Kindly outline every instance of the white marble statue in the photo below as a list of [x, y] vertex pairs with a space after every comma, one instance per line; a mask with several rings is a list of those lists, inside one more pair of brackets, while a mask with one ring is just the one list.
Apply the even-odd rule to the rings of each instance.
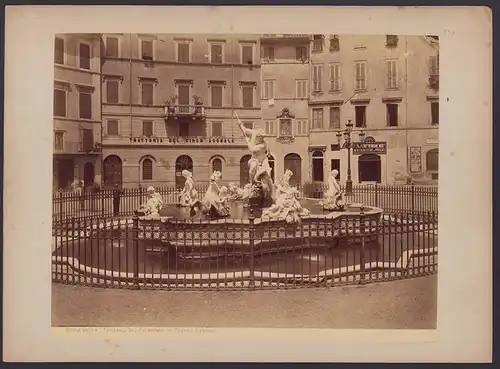
[[147, 201], [138, 208], [137, 212], [146, 216], [159, 216], [159, 212], [163, 206], [163, 201], [161, 195], [156, 191], [154, 187], [151, 186], [147, 188]]
[[291, 177], [293, 174], [290, 170], [286, 170], [276, 187], [276, 202], [269, 208], [263, 210], [262, 217], [264, 218], [279, 219], [283, 219], [288, 223], [298, 223], [301, 221], [301, 217], [306, 216], [310, 214], [309, 210], [303, 208], [297, 198], [299, 193], [298, 188], [290, 186], [289, 182]]
[[192, 176], [192, 173], [187, 170], [183, 170], [181, 173], [184, 178], [185, 178], [185, 182], [184, 187], [180, 194], [178, 202], [180, 206], [185, 207], [191, 207], [198, 199], [198, 193], [194, 186], [194, 180]]
[[210, 179], [210, 183], [205, 195], [201, 201], [195, 201], [192, 206], [191, 215], [193, 216], [199, 211], [204, 215], [213, 218], [217, 218], [226, 217], [230, 215], [229, 211], [230, 209], [227, 203], [227, 187], [223, 193], [224, 197], [221, 197], [221, 190], [217, 182], [221, 177], [221, 171], [214, 171]]
[[228, 200], [231, 201], [241, 200], [243, 196], [243, 189], [239, 188], [234, 182], [230, 182], [228, 186]]
[[339, 172], [335, 169], [330, 172], [328, 179], [328, 187], [324, 194], [324, 196], [320, 203], [322, 204], [325, 210], [336, 211], [343, 211], [345, 207], [344, 195], [336, 178]]
[[271, 199], [274, 199], [274, 185], [271, 176], [272, 167], [270, 167], [268, 155], [267, 145], [264, 139], [265, 132], [261, 129], [252, 129], [246, 128], [236, 113], [239, 126], [246, 140], [248, 148], [251, 154], [251, 158], [248, 162], [249, 168], [249, 177], [252, 184], [260, 184], [262, 187], [264, 197]]

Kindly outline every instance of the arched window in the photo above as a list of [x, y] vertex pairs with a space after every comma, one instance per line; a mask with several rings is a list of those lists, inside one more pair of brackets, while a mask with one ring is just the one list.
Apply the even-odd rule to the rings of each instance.
[[142, 161], [142, 180], [153, 180], [153, 161], [149, 158], [147, 158]]
[[118, 156], [114, 155], [109, 155], [111, 156], [106, 157], [103, 162], [104, 166], [103, 170], [104, 178], [104, 182], [106, 186], [113, 186], [116, 184], [122, 184], [122, 160]]
[[314, 151], [312, 156], [312, 160], [313, 168], [312, 173], [313, 181], [318, 182], [324, 182], [323, 153], [322, 151]]
[[251, 159], [251, 155], [244, 155], [240, 160], [240, 186], [242, 187], [249, 183], [250, 182], [248, 161]]
[[361, 154], [358, 159], [358, 170], [359, 182], [374, 182], [381, 183], [381, 160], [379, 155], [373, 154]]
[[300, 185], [302, 180], [301, 177], [301, 164], [302, 161], [301, 156], [295, 153], [288, 153], [284, 158], [284, 170], [291, 170], [293, 174], [290, 180], [290, 184], [291, 184], [295, 186]]

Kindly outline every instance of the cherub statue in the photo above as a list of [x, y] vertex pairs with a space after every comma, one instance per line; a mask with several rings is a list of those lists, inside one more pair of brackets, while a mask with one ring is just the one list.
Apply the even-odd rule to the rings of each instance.
[[[217, 183], [217, 182], [221, 177], [221, 171], [214, 171], [210, 179], [210, 183], [205, 195], [201, 201], [195, 201], [192, 206], [191, 212], [191, 216], [194, 216], [197, 212], [201, 212], [202, 214], [211, 218], [217, 218], [226, 217], [230, 215], [229, 211], [230, 209], [227, 203], [226, 198], [221, 197], [221, 191]], [[224, 195], [227, 195], [227, 187], [225, 191]]]
[[239, 188], [234, 182], [230, 182], [228, 186], [228, 200], [232, 201], [241, 200], [243, 195], [243, 189]]
[[147, 201], [143, 204], [136, 210], [136, 214], [139, 214], [147, 216], [159, 216], [159, 212], [163, 206], [163, 201], [160, 194], [156, 191], [154, 187], [151, 186], [147, 188]]

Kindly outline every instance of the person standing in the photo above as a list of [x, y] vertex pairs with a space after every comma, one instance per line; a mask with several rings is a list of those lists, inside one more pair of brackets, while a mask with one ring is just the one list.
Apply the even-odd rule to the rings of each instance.
[[113, 215], [115, 216], [119, 216], [120, 211], [120, 207], [121, 195], [122, 195], [124, 191], [119, 186], [119, 184], [115, 184], [113, 191]]

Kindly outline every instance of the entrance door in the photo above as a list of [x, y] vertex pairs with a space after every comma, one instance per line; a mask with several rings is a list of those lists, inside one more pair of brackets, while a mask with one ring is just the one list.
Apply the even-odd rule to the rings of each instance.
[[312, 156], [313, 172], [313, 181], [316, 182], [322, 182], [324, 181], [323, 160], [323, 153], [320, 151], [315, 151]]
[[68, 188], [71, 184], [73, 182], [75, 173], [74, 172], [74, 159], [58, 159], [56, 162], [58, 166], [58, 188]]
[[338, 174], [336, 178], [339, 182], [340, 178], [340, 172], [341, 174], [340, 167], [340, 159], [331, 159], [331, 170], [337, 170], [339, 174]]
[[194, 176], [193, 169], [193, 163], [192, 158], [186, 155], [181, 155], [176, 159], [175, 168], [175, 179], [176, 187], [179, 188], [183, 188], [184, 186], [185, 181], [185, 177], [182, 176], [182, 172], [183, 170], [187, 170], [191, 172]]
[[293, 174], [290, 180], [290, 184], [293, 186], [300, 186], [301, 184], [301, 158], [298, 154], [294, 153], [288, 153], [284, 158], [284, 170], [291, 170]]
[[358, 168], [359, 182], [374, 182], [381, 183], [381, 160], [379, 155], [373, 154], [364, 154], [359, 156], [358, 163]]
[[114, 155], [109, 155], [104, 161], [104, 185], [111, 187], [116, 184], [121, 185], [122, 183], [122, 162], [119, 157]]
[[84, 186], [86, 187], [93, 184], [94, 180], [94, 167], [93, 163], [89, 162], [87, 162], [84, 167]]

